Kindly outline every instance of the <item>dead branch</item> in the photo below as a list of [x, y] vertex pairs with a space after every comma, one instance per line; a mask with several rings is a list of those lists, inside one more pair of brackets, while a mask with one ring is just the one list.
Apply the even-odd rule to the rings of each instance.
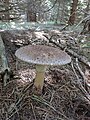
[[6, 86], [7, 81], [10, 79], [10, 70], [6, 56], [5, 49], [5, 47], [3, 41], [1, 37], [1, 34], [0, 36], [0, 55], [1, 63], [0, 63], [2, 67], [0, 72], [1, 76], [1, 77], [3, 81], [4, 86]]
[[81, 56], [79, 55], [71, 49], [66, 48], [62, 45], [58, 43], [53, 40], [52, 39], [53, 36], [52, 35], [49, 39], [45, 34], [44, 36], [50, 41], [48, 42], [52, 43], [63, 50], [65, 49], [66, 52], [71, 55], [74, 56], [74, 57], [80, 59], [78, 60], [82, 62], [90, 68], [90, 63], [86, 57], [85, 56]]

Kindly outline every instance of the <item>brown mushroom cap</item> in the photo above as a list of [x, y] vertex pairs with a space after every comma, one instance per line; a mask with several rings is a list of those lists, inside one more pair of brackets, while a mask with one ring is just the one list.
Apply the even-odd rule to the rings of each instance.
[[30, 45], [22, 47], [16, 51], [15, 55], [20, 59], [26, 62], [35, 64], [46, 65], [63, 65], [68, 63], [71, 62], [71, 57], [65, 52], [57, 48], [52, 47], [43, 45]]

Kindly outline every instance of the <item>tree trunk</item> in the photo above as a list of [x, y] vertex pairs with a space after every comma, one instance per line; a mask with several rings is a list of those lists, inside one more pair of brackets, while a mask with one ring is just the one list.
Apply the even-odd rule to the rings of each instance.
[[36, 22], [36, 14], [35, 3], [31, 1], [28, 1], [27, 4], [27, 22]]
[[6, 11], [4, 15], [4, 18], [6, 22], [8, 22], [10, 17], [9, 12], [9, 0], [6, 0], [4, 1], [5, 5], [5, 11]]
[[32, 12], [34, 11], [29, 11], [28, 9], [27, 14], [27, 22], [36, 22], [36, 13]]
[[71, 11], [70, 16], [68, 22], [69, 25], [74, 25], [76, 17], [76, 11], [78, 4], [78, 0], [73, 0]]

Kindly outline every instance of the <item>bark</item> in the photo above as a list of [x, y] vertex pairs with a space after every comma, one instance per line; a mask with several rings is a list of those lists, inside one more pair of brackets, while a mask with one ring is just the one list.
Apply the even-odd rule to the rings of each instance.
[[70, 16], [68, 22], [69, 25], [74, 25], [76, 17], [76, 11], [78, 4], [78, 0], [73, 0], [71, 11]]

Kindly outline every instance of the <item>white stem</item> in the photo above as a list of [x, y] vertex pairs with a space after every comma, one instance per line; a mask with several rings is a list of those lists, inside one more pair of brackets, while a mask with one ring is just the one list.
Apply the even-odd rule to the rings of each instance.
[[45, 74], [46, 66], [44, 65], [36, 65], [36, 78], [34, 84], [34, 85], [39, 92], [42, 92], [44, 81]]

